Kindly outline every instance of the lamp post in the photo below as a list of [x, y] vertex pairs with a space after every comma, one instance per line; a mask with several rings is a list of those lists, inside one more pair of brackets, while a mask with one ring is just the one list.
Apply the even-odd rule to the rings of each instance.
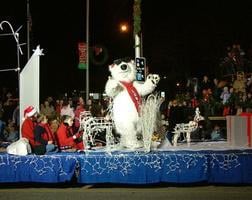
[[86, 0], [86, 43], [87, 47], [86, 52], [86, 102], [88, 101], [89, 97], [89, 0]]
[[141, 0], [134, 0], [133, 11], [134, 26], [134, 30], [135, 48], [135, 58], [137, 58], [143, 56], [141, 51], [142, 49], [142, 41], [141, 24]]
[[31, 21], [30, 6], [29, 0], [27, 0], [27, 6], [26, 4], [27, 8], [27, 31], [26, 29], [27, 35], [27, 62], [30, 58], [30, 37]]

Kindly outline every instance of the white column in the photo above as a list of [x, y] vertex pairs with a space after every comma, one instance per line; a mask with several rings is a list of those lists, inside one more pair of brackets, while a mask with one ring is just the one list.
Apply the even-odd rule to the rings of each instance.
[[139, 34], [135, 34], [135, 58], [138, 57], [142, 56], [141, 55], [141, 40], [139, 36], [137, 35]]

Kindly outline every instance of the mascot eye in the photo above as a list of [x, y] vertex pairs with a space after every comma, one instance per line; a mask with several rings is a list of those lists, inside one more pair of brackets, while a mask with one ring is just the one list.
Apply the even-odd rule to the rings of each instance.
[[128, 66], [125, 64], [124, 64], [120, 66], [122, 70], [126, 70]]

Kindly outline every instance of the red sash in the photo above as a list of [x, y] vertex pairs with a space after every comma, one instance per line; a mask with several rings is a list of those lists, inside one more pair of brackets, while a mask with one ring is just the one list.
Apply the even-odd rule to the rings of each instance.
[[124, 85], [125, 87], [126, 88], [128, 93], [131, 98], [131, 99], [133, 102], [138, 113], [139, 113], [140, 109], [139, 107], [142, 101], [140, 96], [136, 89], [131, 82], [129, 83], [121, 81], [119, 82], [122, 83], [123, 87]]

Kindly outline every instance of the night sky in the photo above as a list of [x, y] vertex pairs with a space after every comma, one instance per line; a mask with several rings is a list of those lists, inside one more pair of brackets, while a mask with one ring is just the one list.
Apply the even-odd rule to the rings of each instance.
[[[142, 0], [142, 21], [143, 55], [146, 57], [150, 72], [159, 74], [168, 78], [160, 81], [159, 89], [171, 94], [177, 81], [196, 76], [200, 78], [205, 74], [214, 77], [221, 59], [226, 55], [226, 47], [239, 42], [246, 53], [252, 46], [252, 5], [251, 1], [193, 1], [179, 1], [173, 2], [161, 0]], [[43, 49], [45, 55], [41, 57], [41, 96], [55, 95], [76, 89], [85, 91], [85, 71], [77, 69], [78, 61], [77, 43], [85, 41], [86, 35], [85, 31], [86, 23], [86, 3], [82, 0], [63, 1], [41, 0], [30, 0], [30, 10], [32, 19], [31, 36], [31, 50], [38, 45]], [[134, 43], [132, 30], [133, 0], [90, 0], [90, 46], [102, 46], [109, 59], [102, 65], [90, 64], [90, 92], [102, 92], [109, 73], [107, 67], [114, 59], [129, 56], [134, 57]], [[0, 21], [6, 20], [10, 22], [15, 30], [22, 25], [24, 25], [20, 32], [20, 43], [26, 43], [26, 0], [9, 0], [1, 3], [0, 10]], [[16, 44], [13, 37], [0, 37], [0, 51], [1, 55], [0, 64], [0, 69], [15, 67], [17, 62], [16, 49]], [[0, 77], [1, 86], [13, 87], [17, 86], [17, 76], [15, 72], [1, 72]], [[122, 22], [128, 22], [131, 28], [129, 33], [120, 33], [118, 25]], [[22, 69], [27, 61], [26, 46], [22, 46], [24, 54], [20, 59]], [[8, 26], [3, 29], [0, 33], [8, 32]]]

